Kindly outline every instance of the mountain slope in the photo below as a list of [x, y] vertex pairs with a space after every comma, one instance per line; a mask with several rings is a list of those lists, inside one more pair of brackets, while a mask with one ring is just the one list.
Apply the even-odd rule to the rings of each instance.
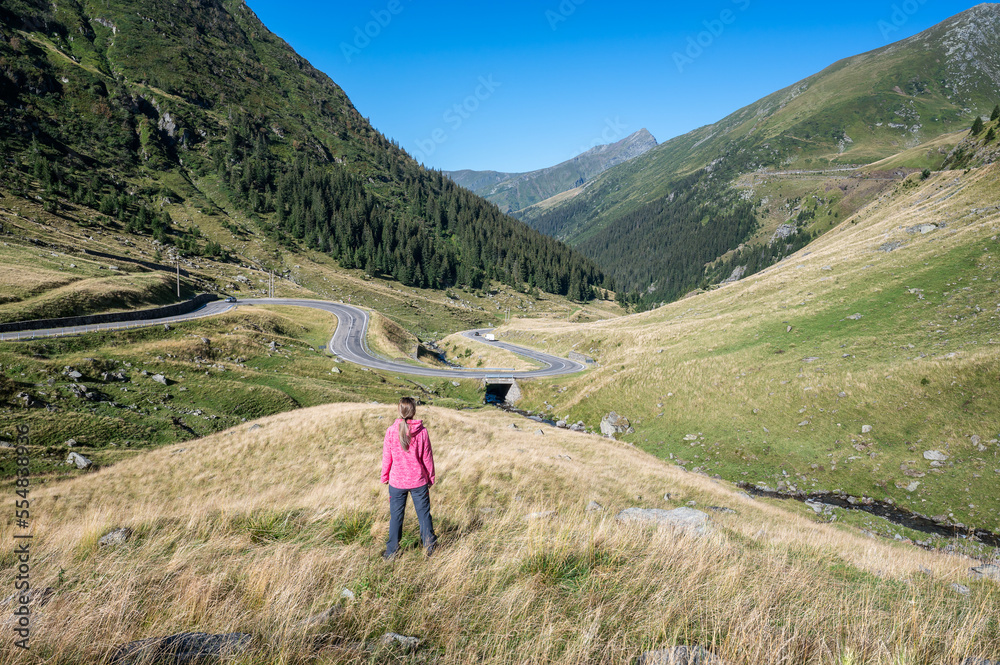
[[568, 422], [596, 423], [611, 410], [628, 417], [637, 432], [626, 440], [695, 470], [792, 492], [838, 492], [888, 502], [946, 523], [969, 525], [1000, 533], [1000, 496], [993, 490], [1000, 475], [1000, 392], [996, 391], [1000, 344], [1000, 164], [969, 171], [945, 171], [923, 179], [918, 172], [895, 184], [879, 198], [788, 259], [735, 283], [639, 315], [582, 326], [522, 321], [499, 330], [503, 338], [560, 352], [572, 349], [595, 356], [599, 366], [583, 378], [527, 387], [525, 408], [548, 410]]
[[507, 173], [492, 171], [478, 171], [464, 170], [444, 173], [458, 184], [495, 203], [507, 212], [514, 212], [583, 184], [608, 169], [644, 154], [657, 145], [656, 140], [645, 128], [615, 143], [597, 146], [559, 165], [526, 173]]
[[[94, 208], [130, 232], [152, 234], [161, 244], [188, 253], [224, 253], [234, 235], [233, 216], [239, 211], [250, 220], [243, 230], [275, 238], [288, 247], [329, 252], [345, 268], [360, 268], [416, 287], [481, 286], [493, 279], [588, 298], [601, 277], [595, 265], [501, 213], [492, 205], [460, 189], [439, 174], [425, 170], [365, 122], [340, 88], [265, 28], [249, 8], [238, 0], [187, 0], [169, 5], [141, 0], [111, 2], [11, 0], [0, 7], [0, 142], [9, 161], [4, 166], [5, 183], [20, 194], [39, 189], [53, 211], [68, 202]], [[226, 218], [220, 231], [192, 223], [184, 202], [198, 198], [209, 199], [209, 211]]]
[[[686, 216], [672, 209], [669, 198], [689, 189], [694, 178], [711, 198], [700, 200], [705, 205], [727, 198], [730, 184], [742, 174], [771, 169], [834, 169], [878, 161], [945, 133], [969, 127], [975, 114], [989, 112], [1000, 97], [1000, 4], [984, 4], [966, 11], [921, 34], [874, 51], [840, 61], [819, 73], [773, 94], [715, 123], [664, 143], [644, 155], [611, 169], [577, 190], [527, 209], [519, 216], [534, 227], [577, 246], [600, 262], [628, 290], [653, 288], [653, 300], [674, 297], [701, 280], [689, 278], [683, 287], [663, 292], [667, 276], [659, 264], [658, 277], [630, 275], [628, 252], [609, 254], [603, 249], [615, 243], [636, 247], [657, 236], [665, 220]], [[652, 246], [652, 256], [673, 257], [671, 249], [662, 243]], [[726, 249], [731, 251], [747, 238], [737, 238]], [[939, 162], [925, 164], [933, 169], [941, 166]]]

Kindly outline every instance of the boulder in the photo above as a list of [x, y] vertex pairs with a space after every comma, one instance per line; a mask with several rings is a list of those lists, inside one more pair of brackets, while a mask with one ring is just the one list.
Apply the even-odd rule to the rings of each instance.
[[163, 385], [167, 385], [168, 381], [164, 375], [160, 374], [155, 374], [151, 376], [152, 380]]
[[961, 595], [966, 596], [970, 595], [971, 591], [967, 586], [958, 583], [954, 583], [950, 585], [951, 589], [955, 591]]
[[847, 317], [846, 318], [850, 320], [855, 320], [855, 321], [859, 320], [863, 318], [863, 315], [859, 313], [854, 314]]
[[871, 433], [873, 429], [872, 426], [868, 425], [864, 425], [862, 428], [862, 434], [866, 434]]
[[946, 461], [949, 457], [941, 451], [933, 450], [923, 452], [923, 456], [925, 460], [934, 461]]
[[93, 465], [92, 461], [85, 457], [75, 452], [70, 452], [68, 458], [67, 456], [66, 464], [74, 464], [79, 469], [85, 469]]
[[125, 543], [132, 537], [133, 533], [132, 529], [128, 527], [123, 527], [112, 531], [102, 537], [99, 541], [99, 547], [110, 547], [120, 545]]
[[634, 429], [632, 428], [628, 419], [612, 411], [601, 420], [600, 427], [601, 433], [605, 436], [614, 438], [615, 434], [628, 433], [634, 433]]
[[671, 510], [657, 509], [645, 509], [634, 507], [622, 511], [615, 517], [619, 522], [626, 523], [654, 524], [673, 528], [688, 531], [695, 535], [703, 535], [710, 532], [709, 517], [705, 512], [689, 507], [682, 507]]
[[195, 632], [186, 632], [163, 637], [157, 637], [135, 641], [117, 647], [111, 657], [110, 662], [116, 665], [136, 665], [149, 663], [168, 662], [174, 665], [184, 665], [220, 659], [225, 656], [235, 656], [247, 652], [253, 640], [252, 634], [244, 633], [210, 634]]
[[70, 379], [77, 380], [81, 379], [83, 377], [82, 373], [76, 370], [72, 370], [66, 373], [66, 374]]
[[70, 438], [63, 444], [69, 447], [74, 447], [78, 444], [76, 440], [72, 438]]
[[598, 512], [604, 510], [603, 506], [595, 501], [590, 501], [586, 507], [586, 512]]
[[720, 658], [699, 646], [675, 646], [669, 648], [646, 652], [640, 655], [636, 661], [636, 665], [724, 665], [724, 661]]
[[970, 571], [977, 576], [981, 576], [1000, 581], [1000, 565], [991, 564], [971, 568]]

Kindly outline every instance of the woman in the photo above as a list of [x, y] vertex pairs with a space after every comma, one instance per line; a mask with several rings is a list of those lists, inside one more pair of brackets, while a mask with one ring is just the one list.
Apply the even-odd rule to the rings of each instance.
[[387, 430], [384, 437], [381, 482], [389, 485], [390, 507], [390, 522], [388, 542], [383, 558], [390, 559], [397, 554], [402, 531], [407, 496], [411, 494], [419, 522], [421, 537], [427, 556], [431, 556], [436, 546], [437, 537], [434, 532], [430, 509], [429, 488], [435, 481], [433, 455], [427, 431], [420, 420], [414, 420], [416, 401], [411, 398], [405, 397], [400, 399], [398, 409], [400, 417]]

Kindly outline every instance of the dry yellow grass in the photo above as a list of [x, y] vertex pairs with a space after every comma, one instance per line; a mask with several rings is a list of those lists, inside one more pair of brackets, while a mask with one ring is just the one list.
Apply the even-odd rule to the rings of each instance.
[[[35, 585], [56, 587], [54, 599], [34, 616], [31, 654], [16, 651], [9, 630], [0, 635], [1, 663], [74, 663], [99, 661], [121, 642], [187, 630], [251, 632], [256, 652], [244, 662], [370, 662], [358, 645], [391, 630], [423, 639], [415, 658], [443, 663], [625, 662], [647, 648], [683, 643], [704, 645], [733, 665], [792, 663], [876, 663], [947, 663], [1000, 650], [996, 611], [1000, 586], [966, 576], [970, 561], [874, 540], [738, 494], [721, 483], [677, 469], [623, 444], [553, 429], [536, 436], [533, 424], [493, 411], [458, 413], [432, 408], [418, 411], [430, 428], [438, 470], [431, 501], [442, 548], [429, 560], [413, 548], [391, 565], [379, 559], [387, 527], [387, 497], [378, 480], [381, 435], [395, 413], [386, 406], [330, 405], [272, 417], [181, 446], [156, 450], [108, 469], [33, 491]], [[714, 533], [707, 537], [620, 525], [613, 516], [626, 506], [672, 507], [689, 503], [732, 508], [737, 514], [711, 513]], [[325, 638], [307, 638], [295, 623], [336, 603], [346, 586], [358, 597], [319, 631]], [[98, 548], [100, 536], [123, 525], [136, 532], [129, 544]], [[558, 512], [548, 520], [525, 520], [526, 515], [546, 509]], [[0, 579], [9, 586], [13, 574], [8, 553]], [[0, 538], [10, 543], [14, 526], [3, 523]], [[968, 597], [951, 590], [954, 581], [971, 587]], [[584, 512], [591, 499], [603, 504], [604, 512]], [[415, 532], [411, 508], [406, 531]], [[514, 421], [529, 431], [506, 429]]]
[[417, 352], [419, 341], [415, 336], [396, 323], [376, 312], [369, 310], [369, 325], [367, 335], [367, 339], [370, 349], [376, 353], [390, 359], [412, 360]]

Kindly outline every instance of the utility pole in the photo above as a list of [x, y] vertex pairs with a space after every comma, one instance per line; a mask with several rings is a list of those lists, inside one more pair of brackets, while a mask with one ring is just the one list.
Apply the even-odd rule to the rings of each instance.
[[176, 280], [177, 298], [180, 299], [181, 295], [180, 289], [179, 268], [180, 255], [179, 252], [175, 255], [176, 259]]

